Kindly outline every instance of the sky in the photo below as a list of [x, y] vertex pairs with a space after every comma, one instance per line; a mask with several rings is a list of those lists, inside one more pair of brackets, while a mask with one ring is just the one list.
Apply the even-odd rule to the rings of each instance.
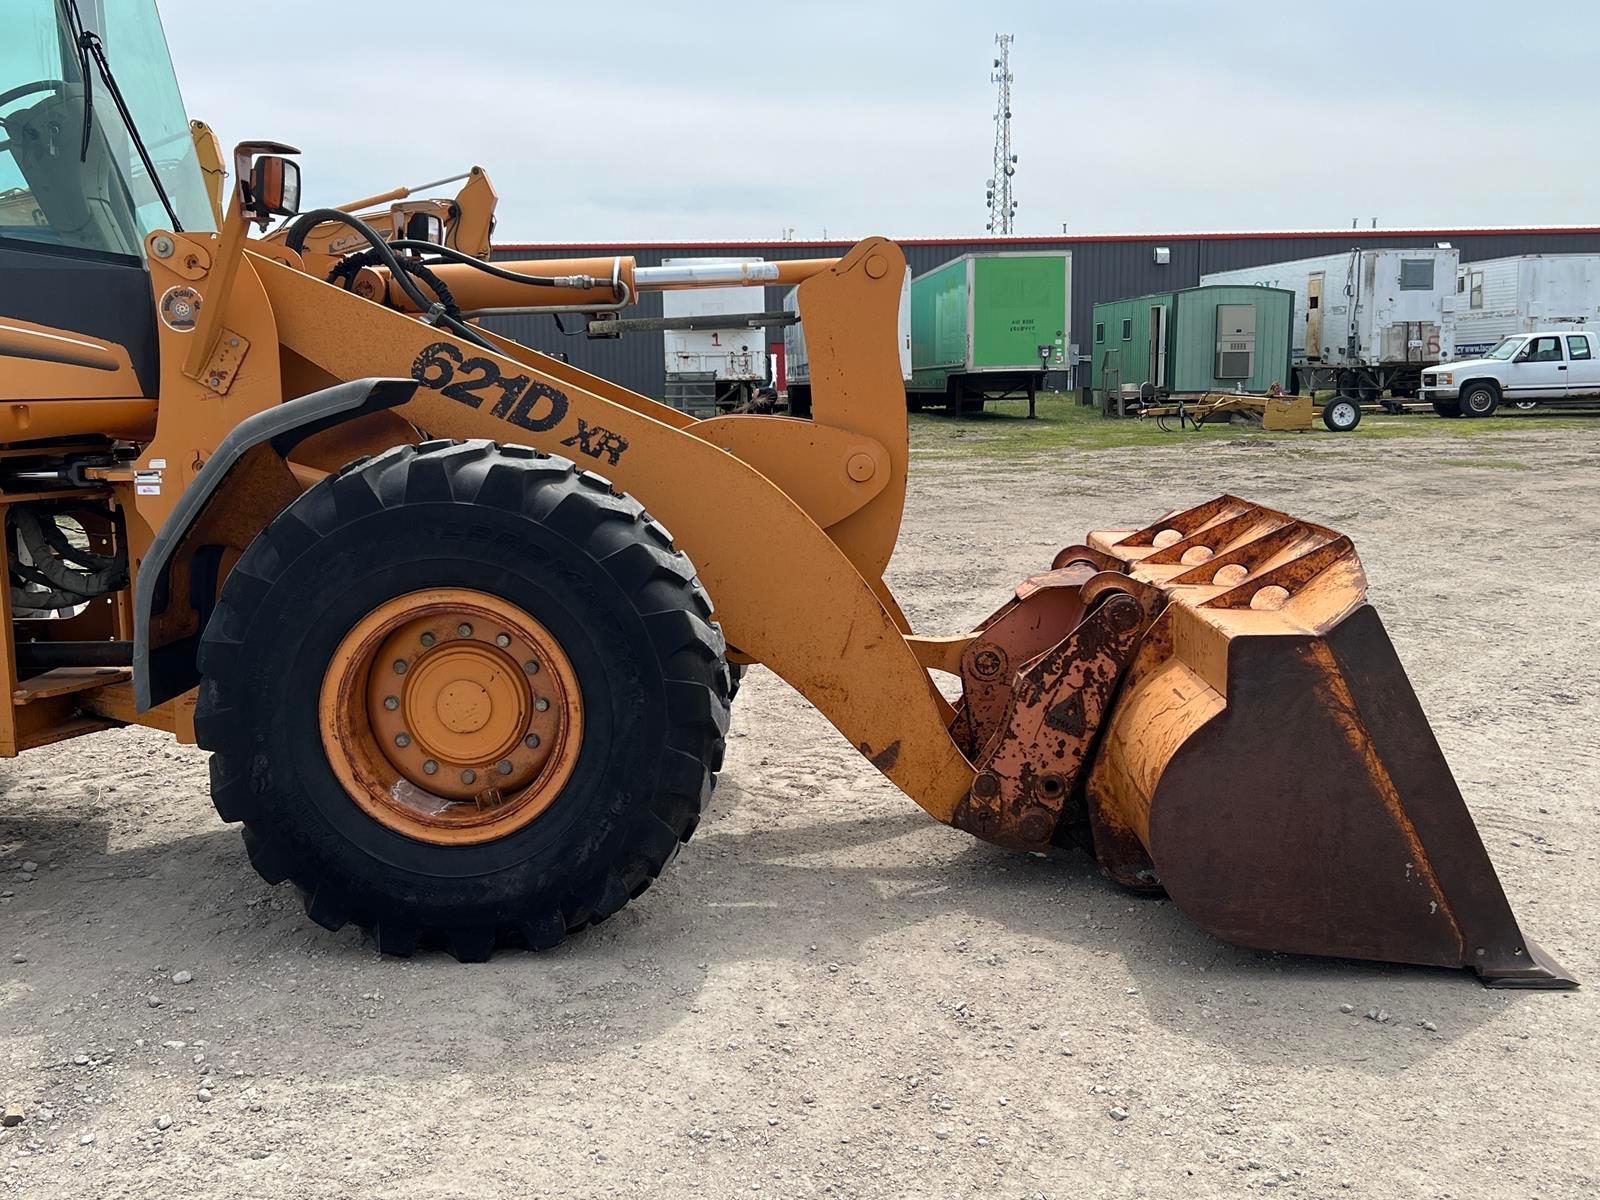
[[1600, 99], [1593, 22], [1527, 19], [1499, 4], [1177, 2], [1150, 0], [1135, 4], [812, 1], [784, 4], [387, 0], [380, 6], [277, 0], [265, 10], [236, 0], [157, 0], [190, 114], [210, 123], [224, 142], [271, 138], [301, 147], [305, 206], [339, 202], [484, 166], [499, 192], [497, 242], [727, 240], [983, 235], [995, 129], [994, 34], [1011, 33], [1018, 235], [1345, 228], [1377, 218], [1380, 228], [1600, 223]]

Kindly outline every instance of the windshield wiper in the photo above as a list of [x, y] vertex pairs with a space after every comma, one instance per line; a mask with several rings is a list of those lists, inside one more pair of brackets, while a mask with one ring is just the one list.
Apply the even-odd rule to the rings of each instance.
[[111, 70], [99, 34], [84, 28], [76, 0], [64, 0], [79, 53], [80, 70], [84, 88], [84, 121], [79, 162], [86, 162], [91, 133], [93, 116], [91, 59], [107, 89], [146, 170], [149, 179], [171, 221], [173, 231], [182, 232], [183, 228], [174, 206], [159, 177], [155, 164], [138, 131], [130, 111]]

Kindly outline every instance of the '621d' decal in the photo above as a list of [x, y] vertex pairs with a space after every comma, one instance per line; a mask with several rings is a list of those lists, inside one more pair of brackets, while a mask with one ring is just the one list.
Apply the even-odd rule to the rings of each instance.
[[494, 360], [479, 356], [467, 357], [454, 343], [442, 341], [426, 346], [412, 365], [411, 375], [417, 382], [474, 409], [481, 407], [488, 398], [493, 415], [532, 432], [547, 431], [557, 426], [566, 416], [569, 404], [565, 394], [524, 374], [504, 376]]

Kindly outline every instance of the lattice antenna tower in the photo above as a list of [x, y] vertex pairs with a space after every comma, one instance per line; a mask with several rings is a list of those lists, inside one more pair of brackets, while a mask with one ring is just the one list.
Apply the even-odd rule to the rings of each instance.
[[1009, 64], [1009, 50], [1014, 38], [1011, 34], [997, 34], [994, 40], [999, 49], [993, 60], [991, 79], [997, 86], [997, 105], [995, 115], [995, 134], [991, 177], [986, 181], [986, 196], [988, 211], [988, 232], [1006, 235], [1013, 234], [1017, 204], [1013, 194], [1013, 183], [1018, 159], [1012, 145], [1012, 89], [1013, 77]]

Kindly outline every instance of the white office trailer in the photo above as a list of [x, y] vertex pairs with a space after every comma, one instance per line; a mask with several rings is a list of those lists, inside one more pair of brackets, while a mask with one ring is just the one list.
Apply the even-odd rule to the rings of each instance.
[[1416, 396], [1423, 368], [1454, 357], [1459, 251], [1444, 244], [1417, 248], [1355, 249], [1335, 255], [1201, 275], [1201, 286], [1242, 284], [1281, 288], [1295, 293], [1291, 340], [1291, 360], [1297, 387], [1336, 391], [1372, 403], [1386, 392], [1397, 400]]
[[[748, 402], [769, 379], [765, 329], [758, 326], [739, 328], [669, 329], [663, 331], [667, 403], [683, 410], [703, 412], [733, 408]], [[663, 317], [670, 319], [723, 317], [764, 312], [765, 288], [758, 286], [706, 287], [662, 291]], [[761, 259], [725, 258], [670, 258], [662, 260], [661, 268], [690, 268], [732, 264], [761, 263]]]
[[[784, 377], [786, 385], [788, 409], [793, 416], [809, 416], [811, 409], [811, 381], [802, 314], [799, 310], [797, 285], [784, 295], [783, 310], [800, 316], [801, 320], [785, 326], [783, 333], [784, 357]], [[907, 383], [911, 380], [912, 372], [910, 309], [910, 292], [911, 270], [907, 266], [898, 309], [897, 336], [902, 378]]]
[[1482, 355], [1506, 337], [1543, 330], [1600, 328], [1600, 255], [1573, 254], [1569, 255], [1526, 255], [1460, 264], [1457, 276], [1456, 359], [1470, 359]]

